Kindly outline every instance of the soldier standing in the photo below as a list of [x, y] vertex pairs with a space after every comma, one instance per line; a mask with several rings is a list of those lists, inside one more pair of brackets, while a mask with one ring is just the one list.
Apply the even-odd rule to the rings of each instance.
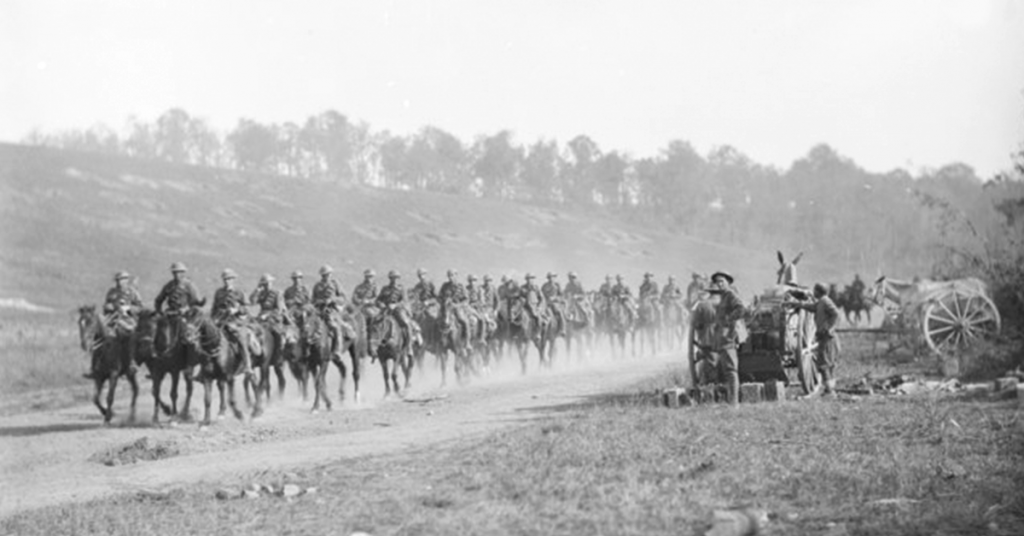
[[824, 284], [816, 283], [813, 289], [815, 301], [808, 303], [798, 303], [786, 302], [787, 305], [813, 312], [815, 321], [817, 346], [815, 350], [815, 365], [821, 375], [826, 396], [834, 394], [835, 385], [834, 370], [839, 351], [835, 330], [839, 317], [839, 312], [838, 308], [828, 294]]
[[734, 278], [723, 270], [712, 275], [712, 288], [710, 292], [719, 296], [720, 300], [716, 308], [716, 352], [718, 356], [719, 371], [725, 382], [726, 386], [728, 402], [732, 405], [737, 405], [739, 400], [738, 347], [744, 340], [746, 331], [743, 321], [745, 306], [733, 286]]

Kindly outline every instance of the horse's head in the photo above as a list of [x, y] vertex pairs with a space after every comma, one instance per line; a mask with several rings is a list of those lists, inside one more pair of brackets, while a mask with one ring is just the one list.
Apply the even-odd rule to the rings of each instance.
[[90, 352], [96, 348], [98, 339], [104, 335], [104, 325], [99, 316], [94, 305], [84, 305], [77, 308], [78, 318], [77, 322], [79, 330], [80, 340], [80, 345], [83, 351]]
[[874, 282], [874, 283], [870, 292], [869, 298], [872, 303], [879, 306], [883, 306], [887, 292], [886, 288], [887, 286], [887, 277], [883, 275]]

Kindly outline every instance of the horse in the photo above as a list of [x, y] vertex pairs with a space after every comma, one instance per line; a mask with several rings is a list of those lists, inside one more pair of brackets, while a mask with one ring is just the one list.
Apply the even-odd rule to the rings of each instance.
[[414, 344], [413, 351], [413, 360], [417, 369], [422, 371], [425, 354], [429, 352], [442, 360], [441, 335], [442, 335], [441, 322], [439, 315], [439, 308], [436, 300], [429, 300], [425, 303], [413, 300], [413, 319], [420, 327], [422, 341], [418, 344]]
[[260, 345], [263, 350], [259, 355], [253, 356], [252, 365], [254, 369], [259, 371], [258, 388], [262, 390], [269, 405], [270, 399], [270, 375], [272, 369], [278, 379], [278, 394], [279, 398], [283, 397], [286, 385], [285, 375], [283, 369], [290, 356], [294, 355], [298, 334], [295, 325], [274, 314], [262, 313], [255, 318], [251, 326], [260, 339]]
[[[170, 317], [150, 309], [143, 309], [138, 313], [136, 327], [131, 337], [130, 346], [133, 361], [137, 364], [146, 367], [152, 380], [152, 392], [154, 400], [153, 422], [158, 423], [161, 410], [166, 416], [175, 416], [186, 421], [191, 419], [190, 406], [194, 386], [190, 372], [198, 359], [182, 342], [180, 336], [170, 336], [171, 331], [180, 335], [180, 328], [171, 328], [174, 322], [184, 322], [184, 318]], [[165, 404], [162, 399], [161, 388], [164, 377], [169, 375], [171, 380], [170, 397], [171, 405]], [[179, 380], [184, 376], [186, 390], [185, 399], [179, 414], [177, 403]]]
[[577, 354], [580, 359], [592, 353], [593, 347], [595, 327], [594, 325], [595, 315], [590, 296], [586, 294], [570, 296], [565, 313], [566, 333], [566, 354], [571, 355], [573, 341], [577, 341]]
[[489, 372], [492, 362], [497, 361], [498, 351], [498, 342], [496, 338], [497, 324], [492, 315], [481, 305], [471, 309], [469, 334], [472, 349], [480, 358], [484, 373]]
[[247, 344], [251, 356], [262, 353], [257, 336], [244, 326], [239, 330], [242, 340], [231, 342], [224, 329], [197, 308], [190, 311], [182, 333], [182, 339], [187, 348], [196, 355], [204, 366], [208, 364], [212, 365], [212, 374], [203, 375], [204, 395], [204, 412], [203, 425], [209, 425], [211, 421], [212, 384], [216, 382], [220, 395], [220, 415], [225, 414], [225, 390], [235, 419], [244, 420], [244, 416], [238, 405], [235, 394], [235, 377], [240, 374], [244, 375], [245, 389], [251, 388], [255, 393], [255, 406], [252, 413], [252, 418], [259, 417], [262, 413], [262, 393], [255, 383], [255, 373], [251, 370], [245, 371], [241, 350], [236, 344]]
[[618, 343], [619, 355], [626, 355], [626, 338], [629, 334], [632, 356], [636, 357], [636, 334], [635, 327], [636, 321], [632, 310], [625, 302], [625, 298], [609, 298], [607, 321], [607, 331], [613, 356], [616, 352], [616, 340]]
[[[326, 375], [329, 365], [333, 362], [340, 372], [339, 399], [343, 404], [346, 400], [345, 388], [349, 371], [342, 356], [348, 352], [351, 362], [354, 396], [354, 401], [357, 405], [362, 401], [359, 385], [362, 373], [362, 360], [368, 352], [366, 319], [361, 311], [350, 306], [342, 309], [333, 317], [329, 308], [307, 315], [300, 338], [300, 354], [306, 370], [313, 374], [315, 388], [314, 403], [311, 412], [318, 413], [320, 401], [324, 401], [327, 411], [331, 410], [332, 404], [326, 392]], [[332, 321], [337, 327], [337, 334], [333, 335], [330, 328]]]
[[552, 364], [552, 353], [554, 349], [554, 339], [553, 324], [550, 319], [543, 316], [536, 317], [528, 312], [525, 305], [525, 299], [519, 297], [508, 301], [509, 334], [510, 340], [516, 349], [520, 359], [522, 375], [527, 373], [527, 355], [529, 344], [533, 343], [539, 354], [541, 368], [550, 368]]
[[[837, 306], [843, 309], [847, 322], [852, 325], [856, 325], [860, 323], [862, 318], [862, 312], [866, 317], [869, 325], [872, 322], [871, 317], [872, 304], [868, 295], [864, 290], [862, 285], [860, 285], [860, 292], [854, 285], [847, 285], [844, 289], [843, 293], [839, 295], [841, 302], [836, 302]], [[855, 320], [851, 319], [852, 314]]]
[[649, 345], [652, 356], [658, 352], [658, 335], [661, 325], [661, 312], [653, 296], [647, 296], [640, 299], [639, 305], [637, 311], [636, 330], [640, 332], [640, 351], [642, 355], [645, 351], [645, 347]]
[[477, 372], [473, 359], [471, 336], [469, 319], [470, 315], [467, 309], [461, 314], [457, 314], [455, 310], [458, 306], [449, 302], [440, 308], [438, 315], [439, 323], [437, 327], [440, 331], [440, 349], [439, 357], [441, 362], [442, 376], [442, 386], [446, 386], [447, 378], [446, 366], [448, 353], [451, 352], [454, 356], [453, 369], [456, 375], [456, 379], [460, 384], [466, 382], [469, 374]]
[[662, 324], [664, 328], [664, 337], [666, 342], [670, 349], [680, 348], [684, 345], [687, 331], [687, 310], [679, 299], [669, 299], [662, 300]]
[[[138, 385], [134, 370], [130, 367], [131, 359], [129, 350], [130, 332], [107, 325], [106, 321], [97, 312], [95, 306], [83, 306], [78, 309], [78, 323], [81, 348], [88, 353], [95, 363], [94, 370], [95, 393], [93, 399], [94, 403], [104, 417], [104, 425], [109, 424], [114, 416], [113, 403], [118, 379], [122, 376], [126, 377], [132, 389], [129, 421], [135, 420]], [[108, 385], [106, 405], [101, 404], [101, 396], [104, 384]]]
[[[369, 344], [372, 349], [373, 360], [380, 360], [385, 387], [385, 398], [389, 398], [393, 392], [400, 395], [402, 391], [411, 388], [412, 352], [412, 326], [403, 328], [393, 312], [383, 309], [380, 313], [369, 317]], [[398, 381], [398, 375], [399, 369], [404, 374], [404, 387], [400, 389]]]
[[803, 256], [803, 252], [798, 253], [791, 261], [786, 262], [783, 253], [777, 250], [777, 256], [780, 266], [777, 272], [777, 285], [798, 285], [796, 266]]

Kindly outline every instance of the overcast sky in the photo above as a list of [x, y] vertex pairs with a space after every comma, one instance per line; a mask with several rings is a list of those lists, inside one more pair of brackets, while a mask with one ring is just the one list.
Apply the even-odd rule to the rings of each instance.
[[175, 1], [0, 0], [0, 140], [17, 141], [35, 126], [45, 131], [103, 123], [120, 130], [130, 114], [151, 121], [168, 108], [178, 106], [226, 130], [242, 116], [264, 122], [300, 121], [327, 108], [367, 122], [375, 129], [405, 134], [431, 123], [470, 141], [477, 135], [510, 128], [521, 143], [549, 137], [564, 142], [581, 133], [589, 135], [605, 150], [620, 149], [638, 157], [653, 155], [671, 139], [687, 139], [703, 152], [723, 143], [733, 145], [755, 160], [785, 168], [822, 141], [874, 172], [900, 167], [915, 171], [959, 160], [975, 167], [983, 178], [1009, 165], [1009, 155], [1024, 137], [1024, 2], [1009, 0], [932, 0], [612, 1], [585, 0]]

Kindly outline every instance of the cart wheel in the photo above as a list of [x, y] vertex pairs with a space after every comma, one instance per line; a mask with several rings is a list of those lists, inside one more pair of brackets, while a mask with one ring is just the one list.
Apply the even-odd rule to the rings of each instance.
[[803, 392], [807, 395], [817, 392], [821, 385], [820, 373], [814, 363], [815, 342], [814, 335], [813, 317], [801, 310], [800, 324], [801, 328], [798, 333], [798, 341], [797, 372]]
[[926, 342], [933, 351], [943, 357], [950, 357], [969, 347], [978, 340], [990, 338], [998, 334], [1001, 327], [1001, 320], [997, 309], [992, 301], [987, 297], [978, 295], [966, 295], [954, 292], [930, 302], [926, 307], [922, 326]]

